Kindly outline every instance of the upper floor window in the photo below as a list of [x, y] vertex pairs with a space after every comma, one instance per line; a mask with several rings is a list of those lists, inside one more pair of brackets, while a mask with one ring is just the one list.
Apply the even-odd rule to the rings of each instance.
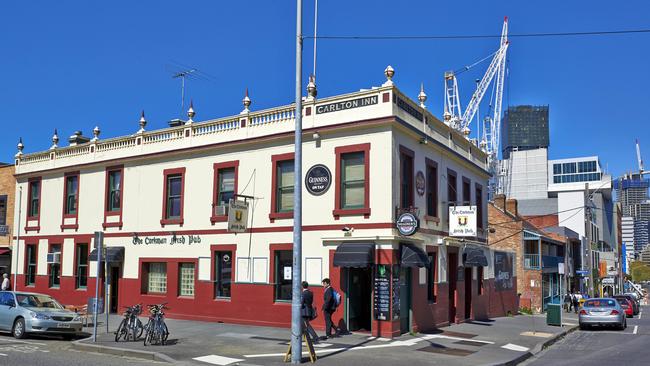
[[38, 217], [40, 208], [40, 196], [41, 180], [39, 179], [37, 180], [33, 180], [29, 182], [29, 190], [28, 213], [28, 217]]
[[78, 201], [79, 175], [69, 175], [65, 177], [65, 207], [64, 211], [66, 215], [76, 215], [78, 210]]
[[176, 218], [180, 218], [181, 214], [182, 190], [182, 182], [183, 178], [181, 174], [175, 174], [167, 176], [167, 196], [166, 194], [167, 207], [166, 214], [165, 218], [170, 219]]
[[335, 147], [336, 159], [335, 182], [335, 206], [333, 213], [336, 220], [342, 215], [359, 215], [363, 214], [366, 219], [370, 214], [370, 200], [369, 193], [370, 183], [369, 168], [370, 143]]
[[217, 203], [220, 205], [224, 205], [228, 203], [230, 199], [233, 199], [235, 194], [235, 168], [225, 168], [218, 171], [218, 192]]
[[553, 174], [562, 174], [562, 165], [560, 164], [553, 164]]
[[239, 161], [229, 161], [231, 162], [217, 163], [213, 165], [214, 176], [213, 199], [212, 205], [213, 209], [211, 220], [212, 223], [226, 221], [227, 219], [226, 211], [224, 206], [228, 206], [230, 199], [234, 199], [237, 192], [237, 181]]
[[448, 170], [447, 179], [448, 204], [449, 206], [458, 204], [457, 199], [458, 196], [457, 191], [457, 178], [455, 172]]
[[413, 181], [414, 179], [414, 172], [413, 159], [414, 153], [410, 150], [400, 146], [400, 208], [406, 208], [413, 207], [414, 201], [413, 191], [414, 187]]
[[365, 167], [364, 160], [365, 162], [364, 152], [354, 152], [341, 155], [341, 200], [340, 205], [342, 209], [354, 209], [364, 207], [365, 203], [364, 193], [365, 187]]
[[276, 212], [289, 212], [293, 211], [294, 191], [294, 160], [287, 160], [283, 161], [279, 161], [276, 168], [277, 170], [276, 176], [277, 180], [276, 195]]
[[7, 195], [0, 195], [0, 225], [6, 225], [7, 211]]
[[122, 205], [121, 193], [122, 191], [122, 169], [118, 170], [112, 170], [108, 171], [108, 178], [107, 201], [107, 211], [112, 212], [116, 212], [121, 211]]
[[176, 224], [183, 225], [184, 190], [184, 182], [185, 168], [177, 168], [173, 169], [167, 169], [163, 171], [164, 179], [163, 206], [161, 225], [172, 224]]
[[462, 185], [462, 195], [463, 205], [471, 205], [471, 184], [470, 180], [464, 177], [463, 176]]
[[476, 184], [475, 191], [476, 208], [477, 214], [477, 226], [478, 228], [482, 228], [484, 227], [483, 220], [483, 204], [482, 187]]
[[427, 206], [426, 210], [427, 216], [436, 217], [438, 216], [438, 186], [437, 169], [437, 165], [433, 162], [427, 159], [426, 176], [426, 200]]

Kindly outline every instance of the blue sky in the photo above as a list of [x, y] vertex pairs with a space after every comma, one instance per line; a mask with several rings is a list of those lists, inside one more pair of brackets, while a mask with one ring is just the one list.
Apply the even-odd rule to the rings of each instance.
[[[4, 125], [0, 152], [0, 161], [12, 161], [18, 137], [22, 136], [28, 153], [49, 148], [53, 130], [57, 127], [62, 141], [75, 130], [83, 130], [87, 136], [97, 124], [104, 138], [136, 132], [141, 109], [146, 111], [149, 129], [160, 128], [180, 113], [180, 81], [171, 77], [181, 64], [197, 68], [214, 78], [188, 80], [187, 97], [193, 98], [198, 120], [239, 113], [244, 90], [249, 87], [254, 110], [292, 102], [294, 90], [295, 0], [205, 1], [114, 1], [108, 2], [71, 1], [4, 1], [0, 13], [0, 108]], [[599, 37], [513, 38], [509, 52], [510, 81], [504, 104], [550, 104], [551, 148], [551, 158], [597, 155], [614, 175], [636, 168], [634, 140], [639, 138], [650, 166], [650, 119], [647, 109], [650, 98], [650, 34]], [[510, 33], [561, 32], [650, 28], [650, 4], [646, 1], [449, 1], [319, 0], [319, 35], [399, 35], [500, 34], [503, 16], [510, 16]], [[327, 96], [379, 85], [384, 81], [383, 70], [389, 63], [396, 69], [395, 84], [414, 99], [423, 81], [430, 111], [441, 116], [444, 70], [460, 68], [497, 50], [498, 39], [475, 40], [318, 41], [318, 96]], [[459, 77], [463, 105], [467, 104], [477, 77], [481, 77], [487, 64]], [[313, 34], [313, 0], [305, 0], [304, 35]], [[312, 68], [312, 42], [306, 40], [304, 56], [305, 81]]]

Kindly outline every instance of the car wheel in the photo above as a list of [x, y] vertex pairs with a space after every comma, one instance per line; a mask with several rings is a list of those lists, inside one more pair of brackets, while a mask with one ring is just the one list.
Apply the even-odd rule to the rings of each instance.
[[580, 331], [581, 330], [586, 330], [588, 329], [587, 325], [583, 324], [579, 324]]
[[76, 337], [76, 335], [70, 334], [66, 334], [62, 336], [64, 340], [69, 341], [71, 341], [75, 339]]
[[23, 318], [18, 318], [14, 323], [14, 325], [12, 331], [12, 335], [17, 339], [23, 339], [26, 337], [25, 322]]

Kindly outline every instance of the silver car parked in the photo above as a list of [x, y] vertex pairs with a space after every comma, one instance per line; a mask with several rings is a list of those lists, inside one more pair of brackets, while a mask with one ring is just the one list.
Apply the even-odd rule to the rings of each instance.
[[627, 328], [626, 315], [624, 310], [616, 299], [608, 298], [594, 298], [585, 301], [579, 313], [579, 325], [581, 330], [591, 326], [614, 326], [621, 330]]
[[82, 323], [80, 317], [74, 312], [67, 310], [54, 299], [48, 295], [35, 293], [7, 291], [0, 291], [0, 331], [11, 332], [15, 338], [24, 338], [28, 333], [55, 334], [63, 335], [66, 338], [72, 338], [82, 332]]

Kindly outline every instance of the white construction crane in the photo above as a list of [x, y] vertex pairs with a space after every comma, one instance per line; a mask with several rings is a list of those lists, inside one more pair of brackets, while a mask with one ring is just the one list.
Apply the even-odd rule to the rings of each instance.
[[[462, 110], [459, 97], [458, 84], [455, 72], [451, 71], [445, 73], [445, 98], [443, 118], [446, 124], [464, 134], [468, 140], [471, 131], [469, 127], [488, 88], [493, 80], [495, 81], [494, 88], [494, 104], [492, 117], [485, 117], [482, 136], [479, 146], [488, 156], [488, 165], [494, 179], [493, 183], [490, 188], [492, 194], [500, 192], [503, 178], [499, 168], [498, 155], [500, 136], [503, 89], [504, 85], [506, 56], [509, 43], [507, 36], [508, 28], [508, 18], [505, 16], [500, 41], [500, 48], [495, 52], [491, 62], [485, 74], [478, 84], [476, 89], [464, 112]], [[465, 71], [484, 60], [480, 60], [472, 65], [465, 67]]]
[[641, 176], [645, 174], [650, 174], [650, 171], [644, 171], [643, 161], [641, 155], [640, 147], [638, 139], [636, 139], [636, 149], [637, 159], [638, 163], [639, 173]]

